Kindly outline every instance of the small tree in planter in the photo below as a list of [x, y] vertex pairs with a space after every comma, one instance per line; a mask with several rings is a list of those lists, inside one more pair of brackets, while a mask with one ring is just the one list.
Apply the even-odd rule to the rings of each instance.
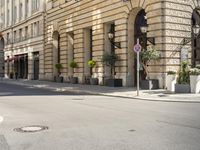
[[200, 91], [200, 69], [196, 68], [192, 68], [192, 70], [191, 68], [189, 72], [190, 76], [190, 83], [191, 93], [199, 93]]
[[118, 56], [113, 52], [109, 53], [105, 53], [103, 56], [102, 60], [105, 64], [106, 66], [110, 67], [111, 71], [111, 75], [109, 79], [106, 79], [105, 83], [107, 86], [116, 87], [121, 87], [122, 85], [122, 79], [115, 79], [115, 72], [114, 70], [116, 61], [118, 61]]
[[181, 69], [178, 74], [177, 83], [175, 86], [175, 92], [178, 93], [190, 93], [190, 87], [189, 82], [190, 84], [189, 71], [189, 65], [188, 61], [183, 61], [181, 64]]
[[175, 71], [168, 71], [167, 73], [166, 84], [167, 90], [173, 92], [175, 91], [175, 87], [177, 76]]
[[[71, 78], [70, 76], [70, 83], [75, 84], [79, 83], [78, 82], [78, 77], [76, 77], [72, 76]], [[70, 62], [70, 67], [74, 69], [78, 67], [78, 65], [74, 60]]]
[[158, 89], [159, 85], [158, 80], [154, 79], [150, 79], [149, 72], [149, 71], [148, 67], [151, 62], [154, 61], [158, 60], [160, 57], [160, 53], [152, 47], [148, 47], [148, 49], [147, 50], [143, 50], [141, 53], [141, 63], [144, 69], [145, 78], [146, 79], [141, 81], [141, 88], [144, 89]]
[[[96, 61], [92, 60], [89, 60], [88, 63], [88, 65], [91, 69], [95, 67], [96, 65]], [[93, 85], [98, 85], [98, 78], [92, 78], [91, 76], [90, 80], [90, 84]]]
[[63, 68], [62, 64], [61, 63], [57, 63], [56, 65], [55, 63], [55, 68], [57, 69], [58, 75], [54, 77], [55, 79], [54, 80], [58, 82], [63, 82], [63, 77], [61, 75], [61, 71]]

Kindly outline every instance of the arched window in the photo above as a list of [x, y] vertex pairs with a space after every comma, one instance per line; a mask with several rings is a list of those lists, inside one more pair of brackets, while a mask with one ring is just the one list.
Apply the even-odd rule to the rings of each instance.
[[[194, 67], [199, 64], [200, 64], [200, 35], [196, 35], [194, 34], [192, 29], [191, 28], [192, 34], [192, 67]], [[193, 11], [192, 18], [192, 22], [191, 20], [192, 27], [196, 25], [200, 25], [200, 11], [196, 9]]]

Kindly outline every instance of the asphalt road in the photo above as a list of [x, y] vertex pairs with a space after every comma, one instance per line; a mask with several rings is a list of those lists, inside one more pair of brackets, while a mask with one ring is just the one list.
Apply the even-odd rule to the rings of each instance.
[[[176, 103], [140, 101], [129, 99], [90, 95], [79, 95], [72, 93], [66, 93], [33, 88], [0, 83], [0, 150], [200, 150], [200, 104], [194, 103]], [[48, 130], [32, 133], [19, 133], [13, 129], [27, 126], [38, 125], [49, 126]]]

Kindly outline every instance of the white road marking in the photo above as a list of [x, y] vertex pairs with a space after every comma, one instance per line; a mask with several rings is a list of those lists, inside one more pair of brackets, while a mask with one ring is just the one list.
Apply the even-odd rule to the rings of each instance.
[[0, 118], [0, 123], [2, 123], [4, 119], [1, 115]]

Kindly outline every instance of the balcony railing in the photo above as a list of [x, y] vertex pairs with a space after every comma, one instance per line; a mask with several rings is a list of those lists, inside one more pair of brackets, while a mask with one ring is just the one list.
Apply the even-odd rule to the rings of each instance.
[[32, 39], [40, 36], [44, 34], [40, 33], [36, 35], [28, 35], [20, 37], [18, 37], [12, 40], [11, 39], [7, 39], [6, 45], [17, 43]]

